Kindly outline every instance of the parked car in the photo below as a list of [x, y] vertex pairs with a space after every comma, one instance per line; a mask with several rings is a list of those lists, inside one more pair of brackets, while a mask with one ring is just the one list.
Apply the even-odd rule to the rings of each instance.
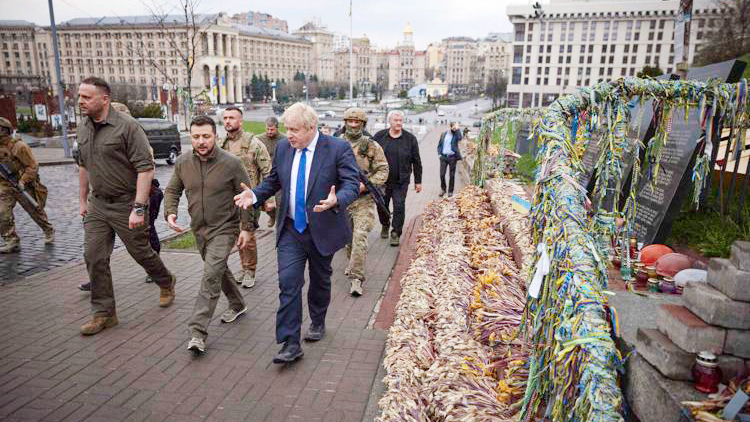
[[[177, 125], [165, 119], [151, 118], [139, 118], [136, 119], [144, 130], [154, 153], [154, 159], [165, 159], [168, 165], [173, 165], [177, 158], [181, 153], [180, 133], [177, 129]], [[78, 163], [80, 154], [79, 153], [77, 140], [73, 143], [72, 154], [77, 164]]]
[[473, 123], [473, 127], [481, 127], [482, 125], [482, 121], [480, 120], [478, 120]]

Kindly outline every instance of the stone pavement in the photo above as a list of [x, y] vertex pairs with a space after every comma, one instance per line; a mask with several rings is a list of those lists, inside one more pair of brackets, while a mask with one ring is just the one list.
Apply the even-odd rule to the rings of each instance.
[[[74, 164], [42, 166], [39, 171], [42, 183], [48, 188], [49, 194], [45, 210], [56, 231], [56, 239], [53, 245], [44, 245], [42, 231], [18, 204], [14, 210], [16, 229], [21, 239], [21, 252], [0, 256], [0, 284], [15, 282], [25, 277], [83, 259], [83, 231], [78, 202], [78, 167]], [[157, 160], [156, 177], [164, 188], [172, 175], [173, 167], [165, 164], [163, 160]], [[157, 232], [162, 239], [173, 234], [172, 230], [168, 228], [164, 219], [160, 217], [156, 222]], [[183, 197], [181, 212], [178, 220], [183, 224], [188, 224], [186, 199]], [[47, 148], [34, 148], [35, 155]], [[114, 247], [119, 248], [122, 244], [118, 237]]]
[[[89, 296], [75, 288], [85, 277], [85, 265], [75, 261], [0, 288], [0, 337], [5, 345], [0, 361], [0, 419], [10, 421], [163, 421], [245, 420], [250, 421], [349, 421], [372, 420], [372, 412], [365, 412], [382, 358], [386, 332], [366, 328], [382, 294], [399, 250], [379, 238], [379, 224], [371, 234], [364, 296], [355, 299], [348, 295], [348, 282], [342, 271], [346, 267], [345, 251], [340, 251], [333, 260], [332, 299], [327, 319], [327, 336], [318, 343], [304, 344], [305, 357], [291, 366], [272, 365], [271, 358], [278, 350], [274, 336], [278, 292], [276, 272], [276, 257], [271, 229], [262, 228], [259, 238], [258, 284], [252, 289], [243, 289], [249, 312], [232, 324], [220, 324], [218, 317], [227, 305], [223, 296], [209, 330], [206, 355], [195, 358], [186, 350], [188, 322], [203, 272], [200, 256], [194, 253], [162, 252], [166, 264], [177, 276], [177, 298], [171, 308], [158, 308], [158, 288], [142, 283], [144, 272], [122, 248], [112, 256], [112, 269], [118, 303], [119, 325], [92, 337], [82, 337], [77, 329], [89, 316]], [[438, 160], [434, 152], [439, 132], [431, 132], [420, 145], [424, 169], [422, 194], [411, 190], [407, 198], [407, 219], [412, 220], [439, 191]], [[232, 271], [240, 270], [237, 253], [229, 257]], [[304, 329], [310, 323], [305, 309]]]

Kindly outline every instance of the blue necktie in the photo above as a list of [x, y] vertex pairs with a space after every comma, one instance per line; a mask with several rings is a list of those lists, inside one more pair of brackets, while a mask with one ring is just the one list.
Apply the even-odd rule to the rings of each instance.
[[299, 163], [296, 183], [295, 200], [294, 225], [295, 229], [301, 234], [307, 226], [305, 207], [305, 182], [306, 160], [306, 155], [307, 149], [303, 147]]

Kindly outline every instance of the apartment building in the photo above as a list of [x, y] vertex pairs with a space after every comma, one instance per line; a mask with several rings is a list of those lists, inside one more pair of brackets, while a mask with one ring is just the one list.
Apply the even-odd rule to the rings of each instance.
[[[536, 107], [549, 105], [561, 94], [575, 93], [578, 87], [627, 76], [634, 76], [646, 66], [657, 66], [665, 72], [673, 72], [677, 69], [674, 57], [674, 34], [679, 0], [650, 1], [641, 0], [552, 0], [542, 5], [543, 17], [539, 19], [531, 5], [508, 5], [506, 11], [514, 27], [512, 68], [508, 88], [507, 104], [512, 107]], [[719, 28], [721, 11], [714, 8], [709, 0], [695, 0], [687, 61], [691, 62], [707, 33]]]

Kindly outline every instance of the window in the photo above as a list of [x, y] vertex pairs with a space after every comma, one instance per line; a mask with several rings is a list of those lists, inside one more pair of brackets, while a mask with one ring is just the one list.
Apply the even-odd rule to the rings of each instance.
[[630, 45], [625, 45], [624, 48], [624, 53], [627, 53], [625, 54], [629, 53], [629, 49]]
[[656, 28], [656, 20], [650, 20], [649, 23], [649, 29], [653, 29], [652, 30]]
[[522, 63], [523, 59], [523, 46], [517, 45], [515, 46], [514, 47], [514, 63]]
[[523, 23], [516, 23], [515, 25], [514, 23], [515, 41], [517, 42], [521, 42], [524, 40], [525, 28], [525, 24]]
[[513, 67], [512, 76], [512, 84], [520, 84], [521, 80], [522, 72], [522, 68], [520, 67]]

